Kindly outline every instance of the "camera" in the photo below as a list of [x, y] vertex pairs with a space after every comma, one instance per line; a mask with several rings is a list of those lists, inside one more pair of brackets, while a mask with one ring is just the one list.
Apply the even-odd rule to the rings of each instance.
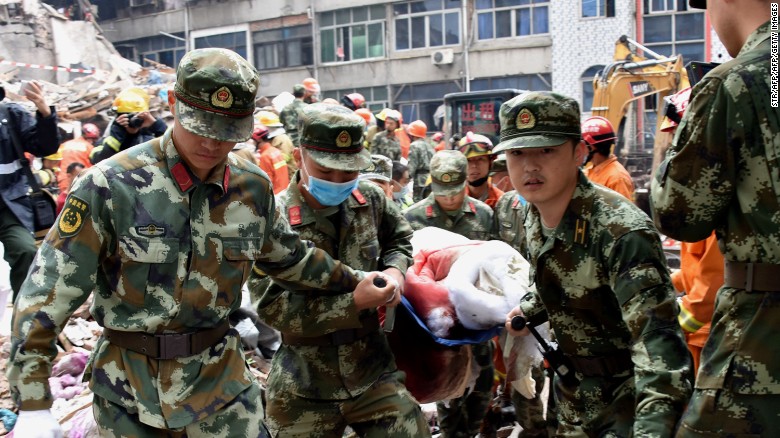
[[129, 113], [128, 115], [127, 113], [128, 123], [128, 127], [133, 128], [139, 128], [143, 125], [144, 121], [145, 120], [136, 113]]

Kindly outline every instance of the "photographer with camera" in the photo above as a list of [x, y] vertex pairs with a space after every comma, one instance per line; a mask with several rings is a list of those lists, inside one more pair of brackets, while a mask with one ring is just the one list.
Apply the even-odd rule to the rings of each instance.
[[[14, 298], [18, 293], [31, 264], [37, 249], [32, 232], [34, 227], [33, 212], [29, 195], [30, 185], [23, 166], [29, 166], [29, 162], [17, 152], [14, 142], [26, 152], [39, 156], [48, 156], [56, 152], [60, 142], [57, 126], [57, 116], [55, 110], [47, 104], [41, 87], [35, 80], [25, 83], [20, 93], [35, 104], [37, 110], [34, 116], [17, 103], [0, 103], [0, 167], [0, 240], [4, 248], [4, 258], [10, 266], [10, 280]], [[0, 86], [0, 100], [5, 99], [5, 90]]]
[[149, 111], [149, 96], [146, 91], [138, 87], [132, 87], [122, 91], [114, 101], [113, 110], [117, 112], [117, 116], [111, 125], [109, 135], [102, 139], [93, 150], [89, 158], [92, 164], [96, 164], [101, 161], [112, 156], [118, 152], [161, 136], [167, 128], [164, 121], [151, 115]]

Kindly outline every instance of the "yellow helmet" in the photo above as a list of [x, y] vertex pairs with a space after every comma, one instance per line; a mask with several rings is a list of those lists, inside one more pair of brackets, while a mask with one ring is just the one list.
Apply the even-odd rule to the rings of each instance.
[[261, 110], [256, 113], [254, 117], [256, 122], [263, 125], [267, 127], [282, 127], [283, 125], [280, 121], [279, 116], [273, 112], [265, 110]]
[[63, 158], [62, 154], [60, 150], [59, 150], [53, 154], [43, 157], [45, 159], [56, 161], [64, 159]]
[[118, 94], [113, 103], [113, 109], [119, 113], [135, 113], [149, 110], [149, 102], [150, 98], [147, 92], [141, 88], [137, 87], [132, 87], [124, 90]]

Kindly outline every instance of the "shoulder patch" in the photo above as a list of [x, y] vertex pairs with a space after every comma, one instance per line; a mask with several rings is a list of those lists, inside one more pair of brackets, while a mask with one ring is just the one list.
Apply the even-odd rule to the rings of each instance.
[[89, 206], [87, 202], [71, 194], [66, 200], [64, 208], [59, 217], [57, 228], [60, 238], [71, 237], [77, 234], [82, 228], [87, 215], [89, 211]]
[[359, 190], [360, 189], [354, 189], [352, 192], [353, 197], [355, 198], [360, 205], [362, 205], [366, 204], [366, 200], [365, 198]]

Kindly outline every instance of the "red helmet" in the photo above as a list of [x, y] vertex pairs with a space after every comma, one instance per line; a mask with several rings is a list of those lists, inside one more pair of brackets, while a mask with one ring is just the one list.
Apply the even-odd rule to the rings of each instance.
[[305, 90], [314, 93], [319, 93], [320, 91], [320, 86], [317, 80], [313, 78], [307, 78], [302, 81], [302, 84]]
[[427, 129], [427, 125], [423, 121], [419, 120], [415, 120], [407, 126], [407, 131], [409, 135], [422, 138], [426, 137]]
[[436, 142], [440, 142], [442, 139], [444, 135], [442, 132], [437, 132], [432, 136], [432, 140]]
[[259, 143], [266, 139], [269, 133], [269, 129], [264, 125], [260, 124], [256, 124], [254, 130], [252, 134], [252, 138], [255, 142]]
[[90, 139], [98, 139], [100, 136], [100, 132], [99, 128], [95, 125], [91, 123], [87, 123], [82, 126], [82, 137]]
[[365, 99], [363, 95], [359, 93], [352, 93], [342, 96], [341, 100], [344, 105], [348, 108], [354, 111], [365, 106]]
[[605, 147], [607, 152], [616, 138], [615, 132], [613, 127], [609, 120], [600, 116], [590, 116], [582, 125], [582, 137], [586, 144], [603, 151]]

